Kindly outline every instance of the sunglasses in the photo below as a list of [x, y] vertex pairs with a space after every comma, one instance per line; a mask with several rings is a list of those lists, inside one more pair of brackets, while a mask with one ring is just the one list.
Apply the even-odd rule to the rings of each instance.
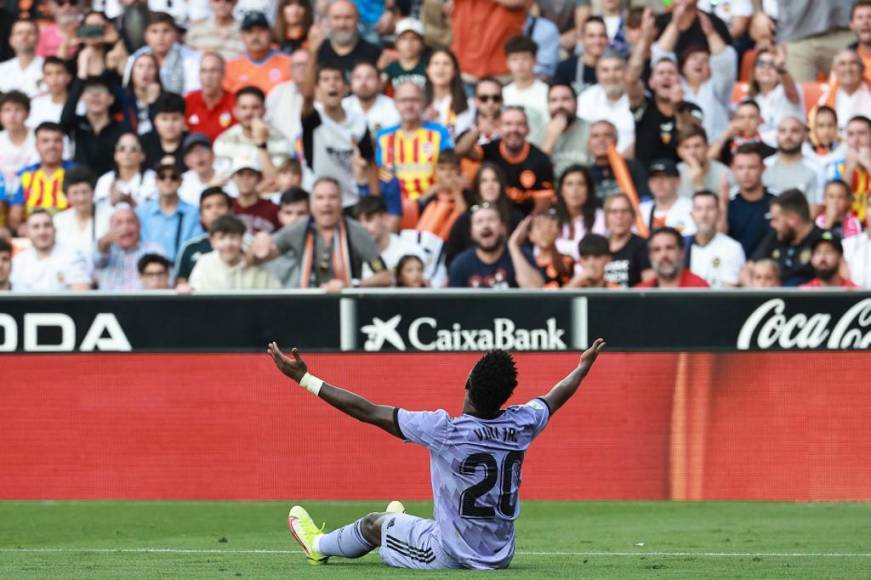
[[160, 173], [157, 177], [158, 181], [176, 181], [180, 180], [180, 176], [175, 173]]
[[502, 102], [503, 98], [501, 95], [495, 94], [482, 94], [475, 97], [482, 102], [493, 102], [498, 103]]

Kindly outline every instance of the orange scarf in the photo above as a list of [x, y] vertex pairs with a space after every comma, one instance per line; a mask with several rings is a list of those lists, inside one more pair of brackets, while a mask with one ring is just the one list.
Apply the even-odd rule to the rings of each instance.
[[[332, 266], [334, 277], [343, 280], [346, 285], [351, 285], [351, 270], [349, 258], [349, 250], [346, 225], [344, 219], [340, 219], [333, 237]], [[311, 219], [308, 225], [303, 256], [300, 284], [300, 288], [310, 288], [312, 268], [315, 258], [315, 237], [317, 233], [317, 228]]]

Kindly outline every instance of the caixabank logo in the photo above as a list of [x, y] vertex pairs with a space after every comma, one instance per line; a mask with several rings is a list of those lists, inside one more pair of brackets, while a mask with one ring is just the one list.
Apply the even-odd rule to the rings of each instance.
[[513, 319], [502, 317], [493, 318], [491, 327], [466, 327], [457, 322], [443, 324], [435, 317], [423, 316], [412, 319], [407, 325], [403, 324], [403, 315], [398, 314], [385, 320], [375, 316], [359, 329], [366, 337], [363, 350], [373, 352], [389, 349], [401, 351], [484, 351], [497, 348], [518, 351], [567, 350], [565, 330], [558, 325], [556, 318], [545, 319], [543, 328], [520, 328]]

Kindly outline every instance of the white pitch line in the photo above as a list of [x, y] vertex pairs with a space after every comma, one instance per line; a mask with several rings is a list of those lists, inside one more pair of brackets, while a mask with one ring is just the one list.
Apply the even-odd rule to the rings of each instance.
[[[739, 553], [729, 552], [662, 552], [658, 551], [644, 552], [639, 551], [627, 552], [605, 552], [599, 551], [581, 552], [559, 551], [518, 551], [515, 555], [551, 557], [558, 556], [581, 557], [699, 557], [709, 558], [754, 557], [790, 558], [794, 557], [835, 558], [871, 558], [871, 553], [847, 553], [825, 552], [810, 553], [798, 552], [779, 552], [765, 553], [743, 552]], [[0, 553], [82, 553], [109, 554], [113, 553], [200, 554], [302, 554], [300, 550], [280, 550], [258, 549], [241, 550], [227, 549], [195, 549], [145, 547], [147, 548], [0, 548]]]

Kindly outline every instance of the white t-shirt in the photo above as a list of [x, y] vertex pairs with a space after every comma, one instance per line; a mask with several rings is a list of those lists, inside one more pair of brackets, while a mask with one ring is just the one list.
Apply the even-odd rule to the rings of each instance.
[[[425, 263], [427, 258], [420, 247], [407, 239], [400, 236], [391, 232], [388, 247], [381, 251], [380, 255], [387, 269], [393, 271], [401, 258], [407, 255], [414, 255], [420, 258]], [[364, 263], [362, 270], [362, 278], [368, 278], [374, 274], [368, 264]]]
[[366, 118], [370, 132], [374, 136], [379, 130], [400, 124], [400, 117], [398, 111], [392, 98], [379, 93], [373, 105], [368, 111], [364, 112], [357, 96], [353, 95], [344, 98], [342, 104], [347, 114], [356, 115], [362, 115]]
[[503, 88], [503, 97], [505, 106], [522, 106], [526, 111], [529, 129], [528, 141], [536, 145], [540, 145], [544, 137], [547, 125], [551, 121], [547, 105], [548, 85], [537, 78], [529, 88], [522, 90], [518, 89], [514, 82]]
[[438, 123], [446, 127], [453, 139], [467, 131], [473, 126], [476, 115], [474, 105], [472, 101], [468, 102], [467, 109], [458, 115], [455, 115], [451, 109], [452, 102], [450, 98], [446, 98], [433, 101], [433, 106], [438, 114]]
[[13, 90], [18, 90], [26, 94], [31, 99], [35, 97], [41, 92], [40, 85], [43, 77], [42, 68], [44, 59], [41, 57], [35, 57], [27, 67], [22, 69], [17, 58], [15, 57], [0, 63], [0, 92], [4, 93]]
[[116, 182], [116, 186], [119, 192], [123, 194], [130, 194], [134, 200], [139, 205], [157, 196], [156, 174], [153, 170], [148, 169], [143, 172], [138, 173], [129, 181], [124, 181], [120, 179], [116, 179], [114, 171], [107, 172], [100, 177], [96, 184], [94, 197], [95, 203], [108, 203], [113, 182]]
[[53, 220], [56, 231], [56, 239], [58, 244], [65, 247], [72, 248], [86, 258], [89, 272], [93, 269], [90, 260], [93, 251], [95, 242], [107, 233], [109, 229], [111, 210], [107, 204], [98, 204], [95, 208], [95, 216], [82, 228], [76, 218], [74, 209], [70, 208], [54, 215]]
[[719, 288], [725, 285], [738, 285], [740, 272], [746, 260], [742, 245], [727, 235], [718, 232], [708, 244], [703, 246], [694, 243], [687, 250], [690, 254], [690, 268], [691, 272], [705, 279], [712, 288]]
[[797, 104], [791, 103], [787, 98], [782, 84], [778, 84], [775, 88], [766, 95], [759, 93], [753, 99], [759, 106], [762, 120], [762, 124], [759, 128], [759, 132], [762, 139], [768, 145], [776, 148], [777, 127], [781, 120], [788, 117], [795, 117], [805, 122], [806, 117], [804, 106], [804, 97], [801, 85], [797, 83], [796, 87], [800, 98]]
[[868, 115], [871, 110], [871, 90], [866, 82], [863, 82], [860, 87], [852, 95], [848, 95], [843, 89], [838, 89], [836, 94], [835, 105], [840, 131], [845, 131], [847, 124], [851, 118], [857, 115]]
[[64, 103], [54, 103], [50, 94], [42, 94], [32, 99], [30, 113], [26, 121], [26, 125], [31, 129], [35, 129], [40, 124], [44, 122], [52, 122], [59, 123], [64, 105]]
[[35, 143], [35, 137], [32, 131], [29, 131], [25, 140], [20, 146], [12, 143], [7, 131], [0, 131], [0, 171], [5, 181], [7, 196], [11, 197], [17, 189], [19, 182], [16, 173], [24, 167], [39, 161]]
[[866, 232], [861, 234], [849, 237], [843, 241], [844, 257], [847, 263], [849, 271], [849, 279], [859, 286], [867, 289], [871, 289], [871, 239]]
[[713, 11], [711, 10], [712, 4], [712, 0], [699, 0], [697, 5], [698, 9], [710, 13], [712, 12], [728, 25], [735, 16], [743, 16], [748, 17], [753, 15], [753, 5], [751, 0], [720, 0], [714, 3], [714, 7]]
[[13, 259], [11, 277], [10, 279], [13, 291], [24, 292], [51, 292], [69, 290], [72, 284], [86, 284], [91, 282], [85, 257], [74, 250], [56, 243], [49, 255], [43, 258], [39, 258], [34, 248], [29, 248], [16, 255]]
[[607, 120], [616, 126], [618, 133], [618, 140], [617, 147], [620, 152], [624, 152], [635, 143], [635, 119], [631, 111], [628, 95], [624, 94], [621, 98], [616, 101], [609, 100], [605, 90], [601, 85], [595, 84], [584, 90], [578, 98], [577, 113], [578, 117], [590, 123], [602, 120]]
[[664, 225], [670, 227], [677, 229], [683, 236], [694, 235], [696, 231], [696, 227], [691, 215], [692, 205], [692, 201], [686, 198], [679, 197], [668, 211], [654, 210], [655, 206], [655, 200], [648, 200], [641, 203], [639, 208], [644, 221], [652, 231], [655, 227], [652, 227], [653, 221], [651, 214], [653, 213], [653, 218], [657, 219], [664, 219]]
[[280, 132], [287, 141], [295, 140], [301, 132], [300, 118], [304, 99], [293, 81], [285, 81], [272, 88], [267, 95], [265, 104], [266, 110], [266, 121]]
[[[189, 170], [182, 174], [182, 182], [179, 188], [178, 193], [179, 197], [184, 201], [198, 208], [202, 191], [209, 187], [209, 183], [202, 181], [194, 170]], [[238, 189], [231, 178], [221, 187], [227, 194], [234, 198], [238, 196]]]

